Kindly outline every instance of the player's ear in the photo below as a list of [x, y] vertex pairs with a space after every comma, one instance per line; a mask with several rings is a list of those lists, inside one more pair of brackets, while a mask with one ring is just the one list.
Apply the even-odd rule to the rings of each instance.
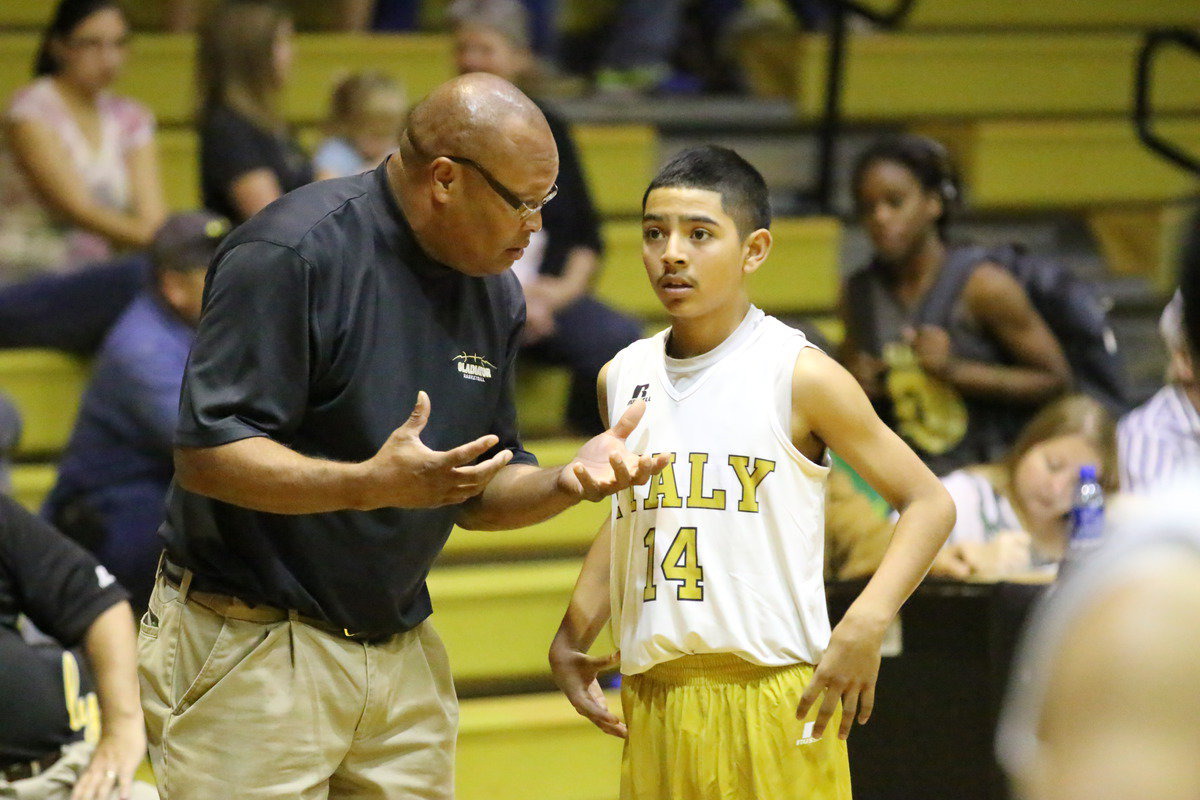
[[743, 245], [743, 273], [748, 275], [756, 271], [767, 257], [772, 245], [772, 238], [769, 230], [762, 228], [756, 230], [747, 237]]

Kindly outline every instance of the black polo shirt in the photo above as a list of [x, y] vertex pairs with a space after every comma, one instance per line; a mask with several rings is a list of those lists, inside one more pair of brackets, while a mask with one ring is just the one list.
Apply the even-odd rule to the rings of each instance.
[[[472, 278], [432, 260], [421, 251], [387, 184], [386, 164], [364, 175], [315, 183], [289, 193], [231, 233], [216, 256], [207, 279], [202, 317], [183, 382], [177, 444], [187, 447], [209, 447], [264, 435], [304, 455], [356, 463], [373, 456], [392, 432], [407, 420], [420, 389], [428, 392], [433, 410], [421, 440], [433, 450], [447, 450], [492, 432], [514, 453], [514, 463], [537, 463], [520, 445], [512, 398], [513, 363], [524, 318], [524, 297], [513, 274]], [[355, 630], [404, 631], [417, 625], [432, 612], [425, 579], [460, 510], [460, 506], [286, 515], [258, 512], [191, 493], [172, 485], [163, 535], [172, 558], [215, 588], [251, 601], [293, 609]]]
[[[81, 737], [84, 728], [93, 721], [95, 701], [91, 678], [84, 657], [67, 649], [82, 644], [89, 627], [104, 612], [129, 597], [110, 574], [89, 553], [6, 496], [0, 495], [0, 767], [40, 758]], [[23, 613], [44, 633], [54, 638], [62, 647], [50, 644], [30, 645], [18, 630], [17, 619]]]

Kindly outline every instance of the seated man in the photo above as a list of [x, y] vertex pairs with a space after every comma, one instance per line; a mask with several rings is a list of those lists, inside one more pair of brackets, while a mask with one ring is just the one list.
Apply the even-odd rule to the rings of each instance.
[[[524, 289], [527, 308], [523, 354], [536, 361], [570, 367], [572, 378], [566, 413], [568, 425], [578, 434], [592, 435], [604, 430], [594, 398], [598, 370], [621, 349], [641, 337], [640, 324], [595, 300], [588, 291], [598, 267], [601, 248], [599, 223], [566, 121], [538, 102], [558, 147], [560, 162], [556, 198], [542, 210], [542, 230], [533, 234], [523, 256], [512, 266]], [[459, 0], [449, 7], [454, 27], [456, 67], [460, 73], [489, 72], [519, 85], [532, 65], [527, 10], [516, 0]]]
[[[126, 593], [95, 559], [7, 497], [0, 496], [0, 796], [49, 800], [108, 798], [157, 798], [151, 786], [132, 783], [135, 770], [146, 754], [146, 741], [137, 680], [134, 627]], [[34, 644], [17, 627], [22, 614], [43, 632], [54, 637], [56, 643]], [[80, 644], [90, 671], [82, 665], [73, 649]]]
[[1145, 492], [1162, 485], [1186, 469], [1200, 470], [1200, 380], [1185, 341], [1181, 294], [1177, 292], [1164, 310], [1159, 327], [1170, 356], [1166, 385], [1142, 405], [1126, 414], [1118, 423], [1118, 445], [1122, 489], [1135, 492]]
[[90, 548], [131, 592], [135, 606], [144, 609], [151, 590], [161, 545], [156, 534], [165, 514], [164, 498], [173, 472], [172, 443], [183, 372], [199, 315], [206, 267], [229, 226], [225, 220], [203, 211], [175, 216], [162, 226], [151, 246], [154, 284], [135, 299], [111, 330], [99, 352], [76, 424], [60, 465], [58, 481], [44, 507], [42, 515], [79, 542]]

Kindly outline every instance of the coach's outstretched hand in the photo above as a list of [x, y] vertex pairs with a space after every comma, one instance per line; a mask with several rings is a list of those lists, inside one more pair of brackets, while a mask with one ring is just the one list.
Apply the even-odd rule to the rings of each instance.
[[420, 390], [414, 409], [403, 425], [392, 433], [377, 454], [364, 464], [373, 478], [371, 482], [375, 489], [365, 505], [368, 509], [388, 506], [412, 508], [428, 508], [463, 502], [481, 492], [501, 468], [512, 459], [512, 451], [503, 450], [477, 465], [473, 462], [498, 443], [498, 436], [489, 434], [447, 451], [434, 451], [421, 442], [420, 435], [430, 418], [431, 406], [427, 393]]
[[559, 477], [559, 488], [572, 497], [596, 501], [629, 487], [646, 483], [651, 476], [662, 471], [669, 462], [669, 457], [664, 454], [653, 456], [633, 454], [627, 447], [625, 440], [637, 425], [645, 411], [645, 401], [639, 400], [630, 405], [609, 429], [586, 442], [570, 463], [563, 467]]
[[797, 718], [804, 719], [820, 696], [824, 695], [812, 732], [813, 737], [820, 738], [840, 702], [842, 706], [841, 724], [838, 734], [841, 739], [846, 740], [856, 716], [860, 724], [866, 724], [872, 712], [881, 657], [880, 652], [886, 625], [860, 619], [848, 612], [832, 633], [828, 648], [817, 666], [812, 680], [803, 693], [796, 712]]

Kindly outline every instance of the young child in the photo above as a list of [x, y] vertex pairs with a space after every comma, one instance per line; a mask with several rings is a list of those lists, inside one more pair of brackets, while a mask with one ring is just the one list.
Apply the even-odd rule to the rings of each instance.
[[[625, 738], [621, 798], [709, 798], [851, 798], [845, 738], [855, 717], [863, 724], [871, 714], [884, 630], [925, 573], [955, 521], [953, 504], [938, 480], [877, 416], [854, 378], [796, 331], [749, 304], [745, 282], [771, 251], [766, 184], [755, 169], [730, 149], [708, 146], [681, 152], [652, 181], [643, 199], [643, 258], [651, 285], [672, 319], [670, 329], [621, 350], [597, 381], [601, 409], [612, 419], [634, 400], [647, 402], [645, 414], [628, 441], [639, 452], [669, 454], [670, 464], [647, 484], [619, 494], [585, 561], [572, 600], [549, 653], [555, 680], [579, 712], [610, 734]], [[827, 447], [835, 450], [901, 514], [891, 544], [874, 577], [831, 635], [824, 596], [822, 558]], [[624, 724], [607, 708], [595, 675], [620, 660]], [[593, 658], [586, 652], [611, 614], [619, 656]]]
[[351, 75], [340, 82], [333, 91], [328, 126], [331, 135], [322, 142], [313, 158], [318, 180], [359, 174], [375, 167], [398, 146], [406, 115], [407, 101], [404, 89], [389, 77], [379, 72], [364, 72]]

